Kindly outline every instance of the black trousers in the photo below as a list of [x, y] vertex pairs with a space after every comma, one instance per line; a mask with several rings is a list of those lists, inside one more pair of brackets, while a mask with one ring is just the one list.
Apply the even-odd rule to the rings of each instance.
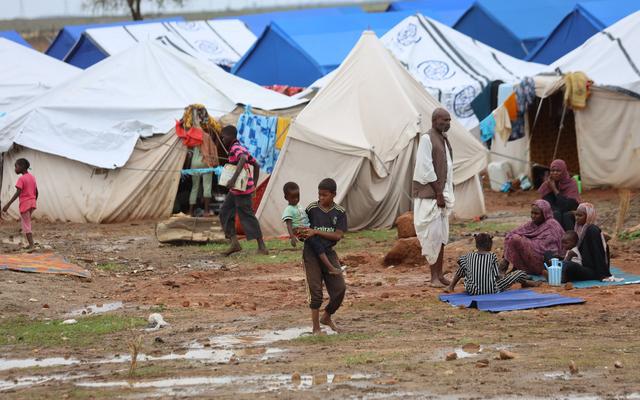
[[240, 222], [244, 231], [247, 240], [253, 240], [262, 238], [262, 234], [260, 226], [252, 207], [252, 198], [251, 194], [241, 195], [237, 195], [230, 192], [227, 195], [220, 209], [219, 214], [221, 224], [227, 238], [236, 236], [235, 222], [236, 212], [239, 216]]
[[[310, 309], [319, 309], [323, 301], [323, 283], [326, 288], [329, 295], [329, 301], [324, 310], [330, 314], [334, 314], [342, 304], [346, 291], [346, 285], [343, 275], [330, 275], [311, 247], [312, 246], [305, 245], [303, 249], [303, 266], [305, 274], [308, 294], [308, 301]], [[340, 268], [340, 266], [337, 255], [333, 249], [326, 249], [327, 256], [331, 262], [336, 268]]]

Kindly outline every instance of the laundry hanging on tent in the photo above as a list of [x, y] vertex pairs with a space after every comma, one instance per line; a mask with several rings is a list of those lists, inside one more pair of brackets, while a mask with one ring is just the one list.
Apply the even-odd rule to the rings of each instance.
[[516, 120], [518, 115], [518, 109], [517, 100], [515, 92], [514, 92], [505, 100], [504, 105], [508, 113], [509, 117], [511, 121]]
[[193, 147], [200, 146], [202, 143], [204, 133], [201, 129], [194, 127], [189, 128], [191, 129], [184, 129], [180, 121], [176, 121], [175, 130], [176, 135], [181, 138], [184, 145], [188, 147]]
[[492, 139], [495, 133], [496, 125], [496, 121], [495, 117], [493, 113], [492, 113], [487, 116], [481, 121], [479, 126], [481, 133], [481, 138], [482, 142], [487, 142]]
[[241, 143], [258, 162], [261, 170], [270, 174], [273, 170], [279, 153], [276, 146], [277, 117], [269, 117], [252, 114], [251, 106], [247, 105], [244, 112], [239, 118], [237, 123], [238, 139]]
[[477, 118], [481, 121], [491, 114], [493, 110], [497, 108], [498, 94], [498, 90], [503, 81], [499, 80], [495, 80], [485, 87], [479, 95], [471, 102], [471, 106]]
[[525, 77], [514, 89], [517, 107], [517, 118], [511, 121], [512, 131], [509, 137], [509, 141], [516, 140], [525, 137], [525, 114], [527, 111], [529, 106], [534, 102], [536, 97], [535, 88], [535, 81], [529, 77]]
[[215, 166], [217, 167], [204, 168], [184, 169], [180, 171], [182, 176], [193, 175], [201, 175], [210, 173], [214, 173], [216, 176], [220, 176], [223, 170], [223, 166]]
[[503, 142], [507, 142], [512, 130], [510, 116], [509, 118], [509, 113], [504, 104], [496, 109], [493, 114], [495, 119], [496, 123], [495, 133], [500, 136]]
[[590, 87], [593, 83], [584, 72], [575, 72], [566, 74], [564, 78], [565, 90], [564, 100], [567, 105], [574, 109], [582, 109], [586, 107], [586, 102], [590, 92]]
[[276, 149], [281, 150], [284, 145], [290, 126], [292, 119], [289, 117], [278, 117], [277, 123], [276, 136], [276, 141], [275, 145]]

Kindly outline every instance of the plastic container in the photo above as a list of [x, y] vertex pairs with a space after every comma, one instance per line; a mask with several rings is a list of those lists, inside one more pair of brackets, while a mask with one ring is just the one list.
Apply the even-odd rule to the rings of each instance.
[[510, 181], [512, 176], [511, 165], [506, 161], [495, 161], [488, 164], [488, 171], [490, 183], [491, 190], [498, 192], [503, 188], [504, 183]]
[[578, 187], [578, 190], [581, 195], [582, 192], [582, 186], [581, 179], [579, 175], [574, 175], [573, 178], [576, 182]]
[[551, 261], [552, 266], [548, 266], [545, 262], [545, 266], [548, 272], [548, 281], [549, 285], [554, 286], [561, 286], [562, 282], [561, 283], [562, 277], [562, 267], [563, 269], [562, 261], [556, 258], [552, 258]]

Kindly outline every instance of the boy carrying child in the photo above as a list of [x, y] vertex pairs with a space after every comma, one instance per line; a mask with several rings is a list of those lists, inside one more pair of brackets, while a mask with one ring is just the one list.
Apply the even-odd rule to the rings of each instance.
[[[283, 188], [285, 198], [288, 204], [283, 213], [282, 219], [286, 224], [292, 246], [295, 247], [298, 241], [297, 236], [302, 229], [310, 227], [309, 219], [304, 209], [299, 206], [300, 196], [299, 186], [294, 182], [287, 182]], [[329, 274], [340, 274], [342, 271], [336, 268], [327, 257], [326, 252], [325, 244], [319, 236], [312, 236], [305, 240], [305, 243], [309, 244], [313, 250], [315, 255], [321, 260], [323, 265], [327, 268]]]
[[[327, 325], [334, 331], [339, 332], [338, 328], [332, 320], [332, 316], [340, 307], [345, 295], [346, 287], [342, 274], [331, 274], [313, 248], [309, 239], [316, 238], [323, 244], [324, 253], [335, 269], [339, 269], [340, 266], [337, 255], [333, 248], [337, 242], [341, 240], [347, 230], [347, 220], [345, 209], [334, 203], [337, 187], [336, 183], [333, 179], [327, 178], [321, 181], [318, 186], [318, 201], [311, 203], [305, 210], [310, 223], [310, 228], [300, 228], [297, 237], [304, 240], [303, 259], [303, 267], [305, 271], [309, 305], [311, 309], [311, 315], [313, 327], [313, 334], [321, 334], [320, 324]], [[323, 299], [323, 281], [330, 299], [321, 318], [319, 314]]]
[[445, 291], [452, 292], [460, 279], [464, 277], [464, 283], [465, 291], [470, 295], [477, 295], [494, 294], [505, 291], [515, 283], [519, 283], [524, 287], [532, 287], [539, 286], [541, 282], [536, 282], [529, 280], [527, 274], [519, 270], [515, 270], [505, 275], [505, 271], [500, 271], [497, 256], [492, 251], [492, 236], [486, 233], [475, 234], [475, 241], [477, 251], [463, 255], [458, 260], [459, 267], [450, 285]]

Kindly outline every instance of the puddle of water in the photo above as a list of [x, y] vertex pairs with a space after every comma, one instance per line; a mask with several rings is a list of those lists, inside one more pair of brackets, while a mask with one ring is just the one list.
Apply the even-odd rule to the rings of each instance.
[[0, 380], [0, 391], [12, 390], [41, 384], [52, 381], [67, 381], [89, 377], [92, 375], [88, 374], [78, 374], [74, 375], [64, 374], [55, 374], [57, 375], [39, 376], [30, 376], [22, 377], [10, 380]]
[[0, 371], [8, 370], [16, 368], [46, 367], [80, 364], [79, 360], [74, 358], [54, 357], [52, 358], [48, 358], [38, 359], [34, 358], [22, 359], [0, 359]]
[[[93, 388], [119, 388], [142, 389], [171, 389], [174, 393], [178, 389], [184, 395], [184, 388], [193, 388], [189, 394], [199, 394], [197, 386], [206, 386], [207, 391], [213, 386], [220, 387], [234, 385], [234, 390], [246, 393], [271, 392], [285, 389], [292, 390], [303, 390], [310, 389], [318, 380], [318, 376], [324, 377], [321, 384], [333, 384], [336, 378], [335, 374], [321, 375], [301, 375], [299, 380], [293, 381], [290, 374], [273, 374], [271, 375], [229, 376], [175, 378], [133, 382], [123, 381], [99, 382], [78, 382], [75, 386]], [[337, 383], [357, 386], [372, 378], [371, 375], [355, 374], [350, 376], [338, 374], [341, 378]]]
[[[307, 335], [311, 335], [311, 331], [307, 328], [298, 328], [291, 328], [275, 331], [268, 331], [260, 333], [233, 334], [227, 335], [222, 335], [209, 338], [211, 346], [221, 348], [254, 347], [267, 345], [279, 341], [283, 341], [292, 340]], [[325, 331], [326, 334], [336, 334], [332, 331]]]
[[95, 304], [87, 307], [74, 310], [66, 314], [67, 317], [73, 317], [77, 316], [99, 314], [117, 310], [123, 307], [123, 302], [118, 301], [114, 302], [97, 305]]
[[554, 372], [544, 373], [544, 378], [550, 380], [569, 380], [571, 376], [569, 373], [561, 371], [556, 371], [558, 372]]

